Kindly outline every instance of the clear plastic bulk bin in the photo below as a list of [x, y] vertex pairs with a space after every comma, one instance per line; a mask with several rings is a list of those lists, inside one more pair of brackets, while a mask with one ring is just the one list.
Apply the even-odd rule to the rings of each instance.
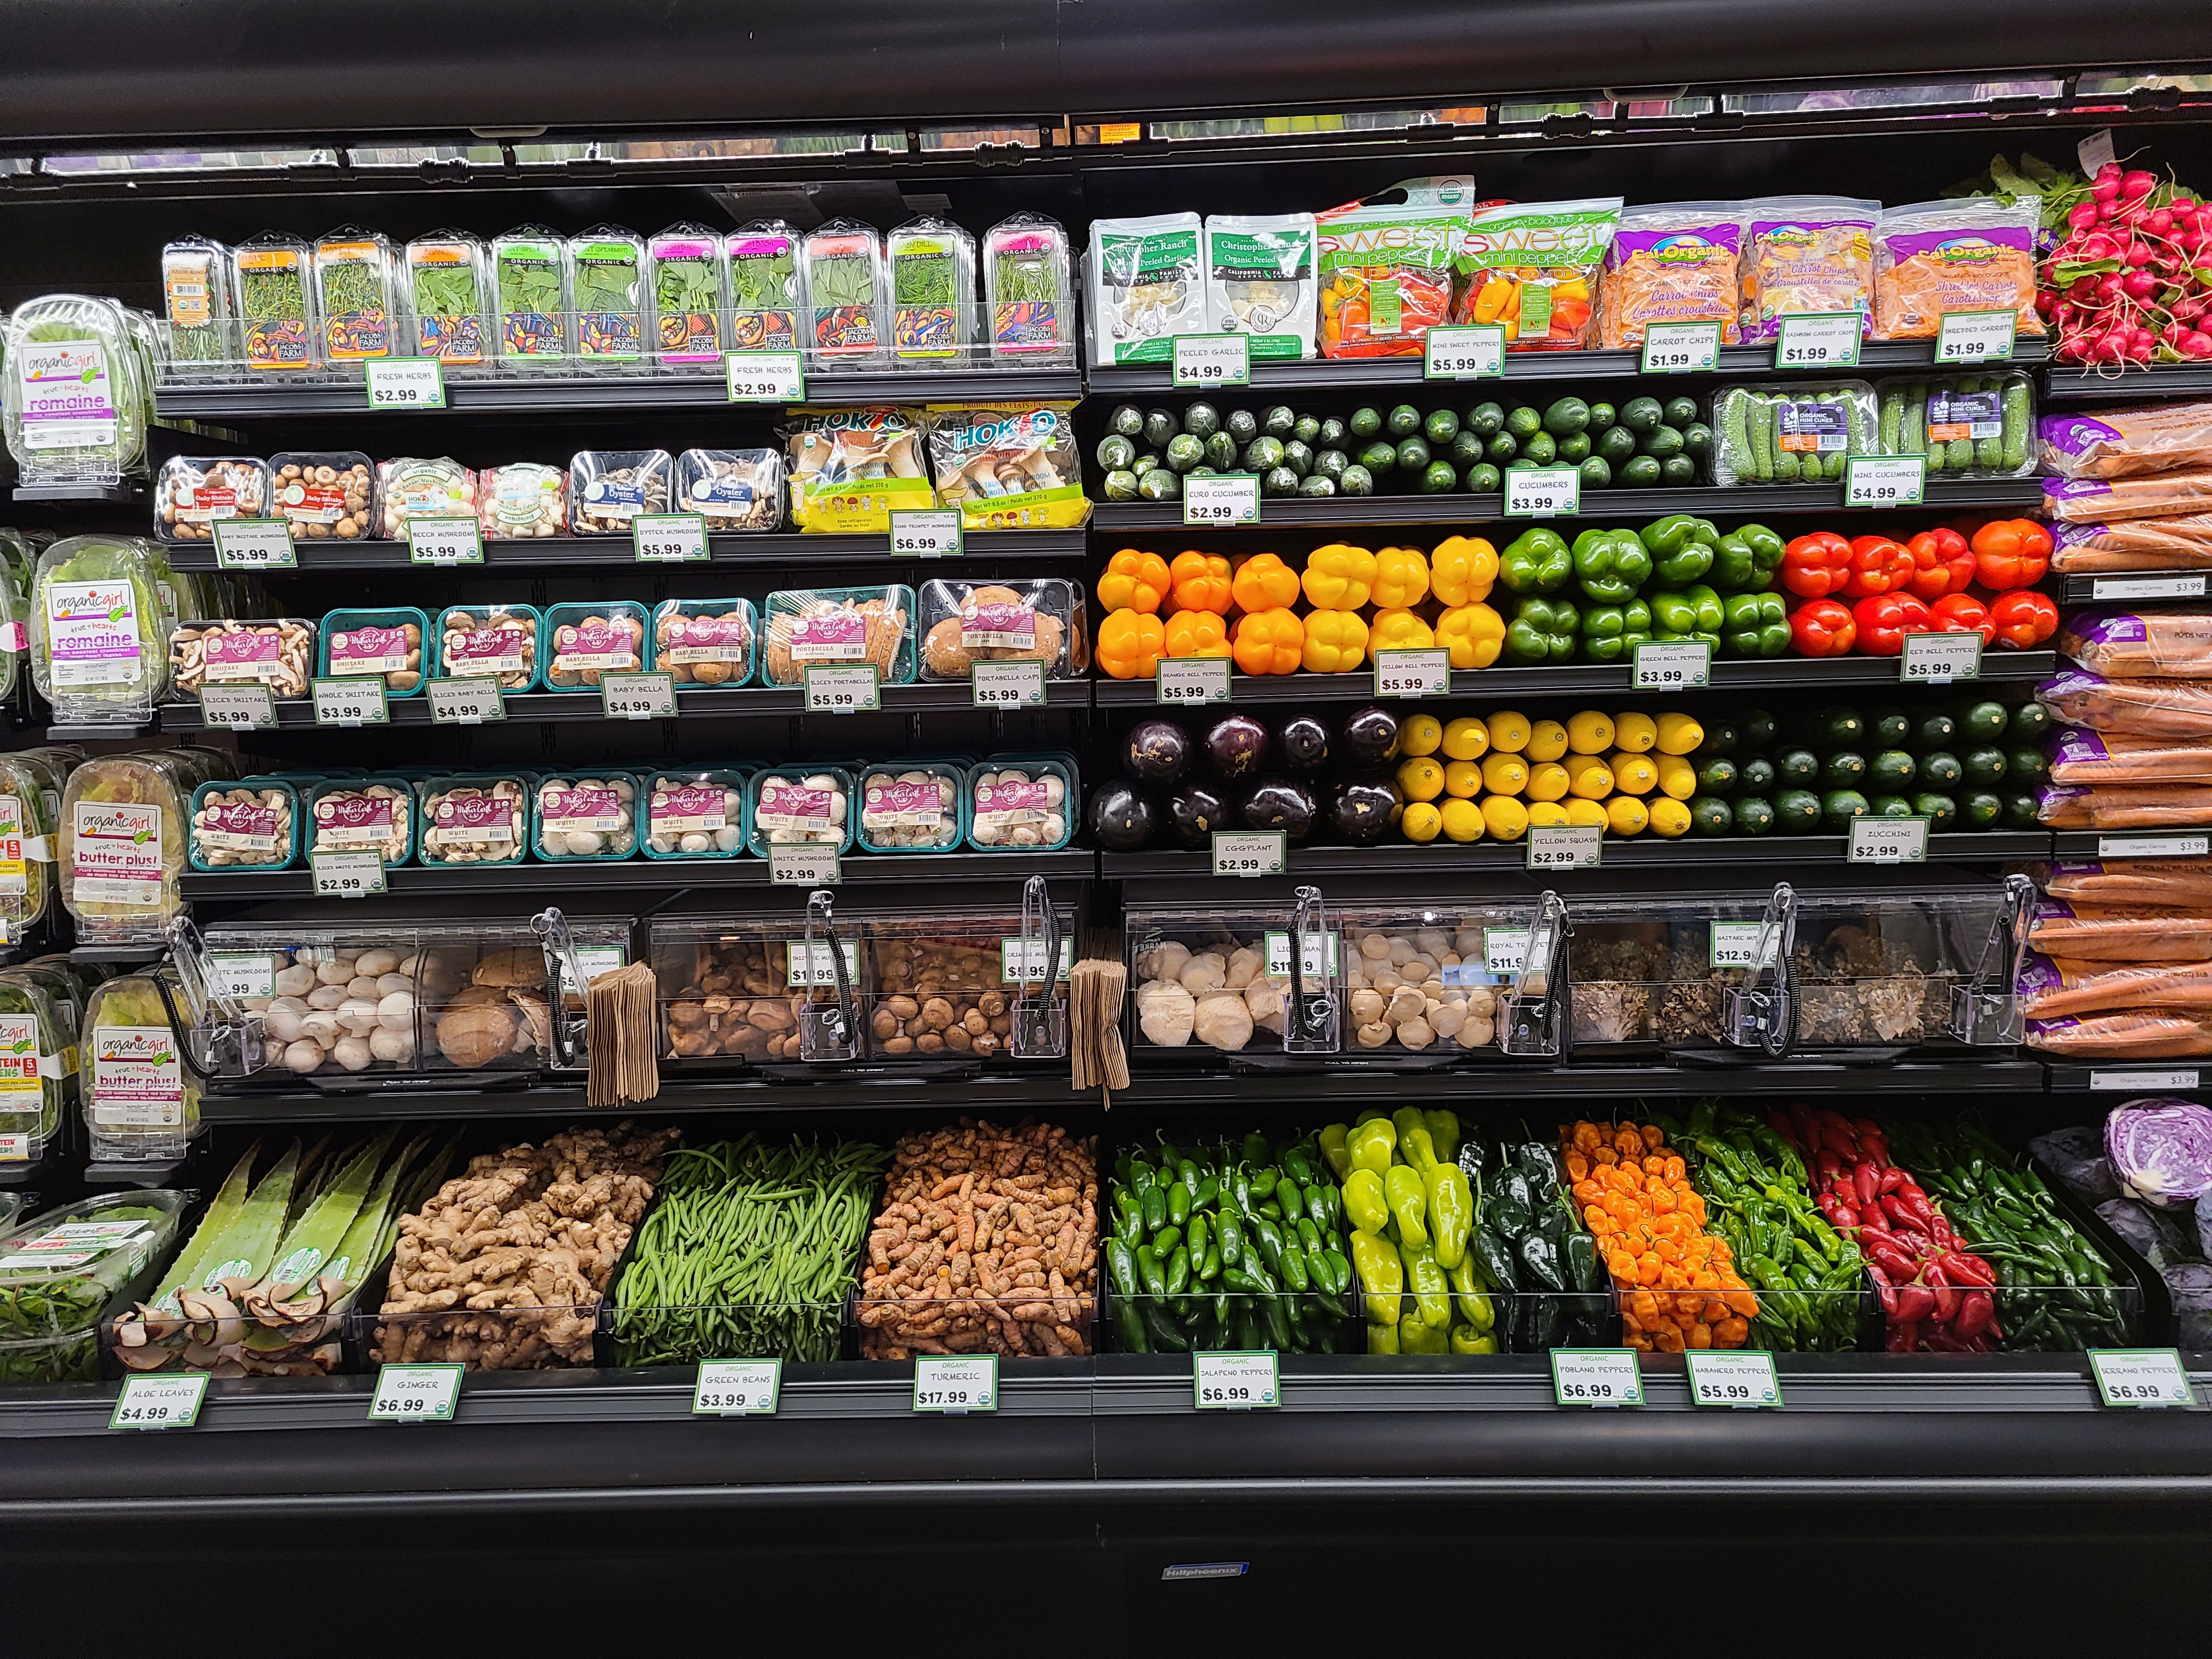
[[[650, 946], [666, 1053], [673, 1062], [797, 1063], [803, 1059], [802, 1016], [835, 1003], [836, 981], [825, 941], [817, 964], [806, 948], [804, 924], [787, 921], [718, 925], [700, 921], [659, 919], [653, 923]], [[860, 972], [858, 942], [848, 935], [842, 943], [848, 984], [858, 988]]]

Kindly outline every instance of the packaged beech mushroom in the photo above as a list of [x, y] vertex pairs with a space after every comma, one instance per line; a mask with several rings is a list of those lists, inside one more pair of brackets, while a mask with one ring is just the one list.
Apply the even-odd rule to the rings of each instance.
[[330, 232], [317, 243], [314, 254], [317, 292], [322, 323], [325, 359], [331, 364], [392, 356], [394, 353], [397, 252], [384, 234], [353, 226]]
[[175, 750], [153, 753], [109, 755], [86, 761], [69, 775], [59, 811], [59, 895], [75, 921], [80, 943], [136, 944], [160, 941], [182, 907], [177, 879], [188, 865], [187, 836], [191, 801], [198, 785], [212, 777], [215, 757], [207, 751]]
[[438, 618], [440, 642], [437, 664], [439, 678], [495, 678], [506, 692], [526, 691], [535, 687], [540, 673], [543, 618], [529, 605], [480, 605], [448, 607]]
[[1087, 636], [1079, 589], [1063, 579], [1048, 579], [1006, 584], [939, 580], [924, 583], [920, 593], [921, 678], [955, 681], [969, 678], [977, 661], [1036, 660], [1043, 664], [1047, 679], [1080, 673], [1088, 665]]
[[970, 529], [1071, 527], [1085, 522], [1091, 507], [1082, 489], [1080, 456], [1069, 418], [1073, 403], [1009, 404], [931, 406], [927, 442], [939, 501], [961, 511], [963, 526]]
[[424, 780], [416, 788], [422, 820], [417, 857], [424, 866], [521, 862], [528, 849], [532, 780], [523, 773], [440, 775]]
[[961, 361], [975, 337], [976, 255], [975, 240], [963, 228], [936, 216], [924, 215], [890, 231], [886, 240], [891, 300], [893, 356], [899, 363]]
[[168, 543], [206, 542], [213, 539], [214, 521], [268, 517], [272, 489], [267, 465], [250, 457], [175, 457], [164, 462], [155, 481], [155, 534]]
[[769, 594], [765, 608], [765, 640], [762, 655], [764, 683], [777, 685], [802, 685], [808, 664], [873, 664], [884, 684], [904, 684], [915, 678], [913, 590], [894, 584], [882, 587], [780, 591]]
[[880, 853], [945, 851], [958, 847], [965, 831], [964, 806], [966, 767], [963, 763], [908, 760], [862, 769], [858, 775], [861, 805], [857, 836], [864, 850]]
[[402, 458], [380, 462], [377, 468], [378, 532], [383, 539], [406, 539], [406, 521], [417, 517], [476, 518], [477, 511], [478, 483], [474, 471], [447, 457], [431, 459]]
[[276, 454], [269, 462], [273, 514], [288, 521], [295, 539], [354, 539], [374, 534], [371, 507], [375, 480], [368, 456], [356, 452], [313, 453], [299, 452]]
[[212, 365], [236, 361], [240, 352], [229, 247], [209, 239], [192, 235], [165, 245], [161, 256], [161, 274], [168, 342], [167, 360], [173, 368], [189, 370], [194, 365]]
[[724, 243], [729, 279], [732, 326], [729, 349], [733, 351], [793, 350], [803, 345], [799, 325], [798, 232], [782, 221], [755, 221], [730, 234]]
[[569, 288], [566, 245], [556, 234], [540, 225], [524, 225], [494, 240], [490, 250], [492, 293], [499, 358], [504, 362], [553, 368], [565, 365], [568, 354]]
[[1012, 756], [977, 764], [968, 774], [967, 806], [969, 844], [978, 851], [1017, 850], [1056, 850], [1068, 843], [1073, 819], [1072, 804], [1077, 793], [1074, 763], [1067, 756]]
[[[81, 1091], [93, 1159], [104, 1162], [173, 1161], [182, 1157], [198, 1127], [199, 1084], [179, 1055], [179, 1039], [167, 1011], [173, 1004], [182, 1012], [185, 996], [172, 969], [161, 968], [108, 980], [93, 990], [86, 1009], [81, 1047]], [[169, 998], [165, 1001], [156, 975], [165, 980]]]
[[167, 685], [167, 620], [148, 545], [125, 538], [93, 534], [54, 541], [40, 557], [28, 616], [33, 684], [52, 707], [52, 719], [64, 724], [141, 724], [148, 720]]
[[567, 534], [568, 470], [535, 463], [514, 463], [483, 470], [479, 475], [477, 512], [480, 532], [486, 539], [522, 539], [554, 538]]
[[570, 529], [577, 536], [629, 535], [638, 515], [669, 513], [674, 465], [666, 450], [580, 452], [572, 459], [569, 474]]
[[538, 857], [550, 860], [608, 860], [627, 859], [636, 852], [638, 781], [631, 773], [612, 771], [590, 775], [546, 775], [538, 779], [534, 793], [534, 843]]
[[645, 244], [635, 234], [604, 223], [569, 239], [567, 248], [572, 309], [575, 318], [575, 355], [580, 363], [638, 361], [643, 356], [646, 310]]
[[744, 819], [745, 777], [743, 772], [727, 768], [660, 772], [647, 780], [646, 795], [645, 851], [650, 859], [730, 858], [743, 854], [746, 842]]
[[808, 771], [793, 769], [764, 770], [754, 775], [750, 787], [750, 838], [754, 853], [766, 857], [772, 845], [812, 844], [836, 847], [841, 853], [850, 849], [854, 831], [850, 804], [854, 786], [851, 775], [842, 768], [823, 767]]
[[484, 362], [490, 285], [485, 250], [480, 239], [465, 231], [447, 229], [430, 233], [408, 242], [404, 252], [404, 289], [414, 355], [459, 366]]
[[804, 345], [810, 356], [833, 367], [847, 367], [881, 359], [892, 333], [887, 323], [891, 304], [890, 280], [881, 238], [874, 228], [852, 219], [832, 219], [805, 236], [799, 246], [799, 274], [807, 325]]
[[1063, 226], [1046, 216], [1018, 212], [992, 228], [983, 240], [982, 259], [989, 341], [994, 362], [1036, 362], [1073, 351], [1078, 326], [1073, 295], [1067, 236]]
[[1315, 356], [1317, 308], [1316, 219], [1310, 213], [1276, 216], [1210, 215], [1204, 224], [1206, 322], [1209, 331], [1244, 334], [1253, 360], [1310, 358]]
[[606, 605], [564, 604], [550, 606], [544, 617], [548, 637], [543, 679], [546, 689], [554, 691], [592, 691], [599, 689], [606, 672], [637, 672], [649, 665], [647, 614], [643, 605], [630, 601], [617, 601]]
[[414, 852], [416, 825], [413, 786], [405, 777], [392, 775], [326, 780], [310, 789], [308, 799], [307, 852], [375, 852], [386, 867], [405, 864]]
[[911, 412], [883, 405], [841, 409], [798, 408], [790, 411], [784, 428], [792, 520], [803, 530], [818, 534], [889, 531], [891, 510], [927, 509], [938, 505], [925, 465], [922, 430]]
[[245, 361], [250, 368], [264, 371], [295, 371], [320, 366], [320, 328], [311, 276], [313, 251], [304, 240], [266, 231], [238, 246], [233, 258]]
[[701, 514], [708, 534], [775, 530], [781, 521], [783, 468], [781, 456], [774, 449], [710, 450], [695, 448], [683, 451], [675, 459], [675, 511]]
[[207, 684], [259, 684], [268, 688], [273, 698], [306, 698], [315, 671], [317, 624], [303, 618], [280, 618], [183, 624], [173, 630], [170, 638], [171, 685], [178, 695], [196, 698]]
[[187, 846], [192, 868], [203, 872], [236, 870], [267, 871], [288, 867], [299, 854], [302, 809], [295, 787], [279, 777], [253, 777], [233, 782], [216, 781], [200, 785], [192, 799]]
[[657, 668], [668, 670], [678, 686], [715, 687], [744, 685], [752, 678], [758, 634], [757, 616], [750, 600], [741, 599], [669, 599], [658, 605], [653, 614], [653, 656]]
[[424, 642], [430, 626], [427, 614], [417, 608], [403, 607], [389, 609], [339, 610], [326, 613], [320, 628], [320, 675], [331, 678], [381, 676], [389, 696], [404, 696], [419, 692], [424, 679]]
[[659, 356], [663, 363], [718, 363], [722, 349], [722, 315], [727, 305], [725, 258], [719, 234], [695, 222], [684, 222], [671, 226], [649, 240], [647, 249]]

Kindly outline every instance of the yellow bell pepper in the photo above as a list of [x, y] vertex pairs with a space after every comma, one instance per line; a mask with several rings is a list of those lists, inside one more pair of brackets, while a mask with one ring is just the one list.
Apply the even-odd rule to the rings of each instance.
[[1170, 597], [1175, 610], [1206, 611], [1225, 615], [1232, 603], [1232, 580], [1229, 559], [1223, 556], [1187, 550], [1177, 555], [1169, 566]]
[[1238, 668], [1251, 675], [1282, 675], [1295, 672], [1303, 660], [1304, 630], [1300, 619], [1285, 606], [1249, 611], [1237, 621], [1231, 652]]
[[1369, 629], [1356, 611], [1323, 609], [1312, 611], [1304, 618], [1303, 666], [1310, 672], [1328, 673], [1348, 672], [1360, 668], [1367, 659]]
[[1456, 606], [1486, 599], [1498, 574], [1498, 556], [1492, 544], [1480, 538], [1451, 537], [1429, 553], [1430, 591], [1446, 605]]
[[1368, 635], [1370, 650], [1431, 648], [1437, 642], [1430, 626], [1413, 611], [1400, 608], [1377, 611]]
[[1375, 556], [1367, 550], [1342, 544], [1334, 544], [1318, 547], [1307, 556], [1302, 578], [1303, 591], [1309, 603], [1317, 610], [1357, 611], [1369, 605], [1376, 567]]
[[1383, 609], [1407, 609], [1419, 603], [1427, 594], [1429, 584], [1428, 567], [1422, 551], [1414, 548], [1384, 548], [1376, 556], [1376, 572], [1371, 592], [1372, 603]]
[[1099, 665], [1112, 678], [1132, 679], [1154, 677], [1164, 645], [1164, 627], [1158, 617], [1132, 610], [1121, 610], [1108, 615], [1099, 624], [1096, 655]]
[[1171, 659], [1224, 657], [1231, 655], [1225, 617], [1207, 611], [1176, 611], [1164, 621], [1164, 655]]
[[1264, 552], [1251, 556], [1237, 567], [1232, 583], [1232, 593], [1236, 605], [1247, 613], [1287, 608], [1296, 602], [1300, 592], [1299, 579], [1276, 554]]
[[1097, 598], [1106, 612], [1127, 609], [1146, 614], [1157, 613], [1170, 588], [1168, 563], [1155, 553], [1127, 548], [1113, 555], [1096, 586]]
[[1500, 613], [1480, 600], [1455, 605], [1438, 614], [1434, 629], [1436, 642], [1449, 650], [1451, 668], [1462, 671], [1492, 666], [1500, 653], [1505, 627]]

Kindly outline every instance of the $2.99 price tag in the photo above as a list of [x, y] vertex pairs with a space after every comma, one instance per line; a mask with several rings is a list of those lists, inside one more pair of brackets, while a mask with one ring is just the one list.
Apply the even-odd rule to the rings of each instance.
[[1594, 825], [1547, 825], [1531, 828], [1527, 833], [1525, 867], [1532, 871], [1548, 872], [1599, 867], [1602, 859], [1602, 830]]
[[1847, 852], [1847, 862], [1881, 865], [1898, 865], [1925, 862], [1929, 820], [1923, 817], [1863, 817], [1851, 821]]
[[1639, 1369], [1634, 1350], [1624, 1349], [1555, 1349], [1551, 1352], [1555, 1401], [1560, 1406], [1618, 1407], [1644, 1404]]
[[1257, 525], [1260, 521], [1259, 479], [1248, 474], [1200, 477], [1186, 476], [1182, 482], [1182, 523], [1188, 526], [1232, 526]]
[[444, 409], [447, 404], [441, 359], [416, 358], [368, 359], [364, 365], [368, 403], [372, 410]]
[[313, 892], [318, 897], [366, 897], [386, 891], [386, 868], [380, 855], [374, 850], [317, 851], [310, 854]]
[[451, 1420], [457, 1407], [459, 1391], [465, 1367], [459, 1364], [387, 1364], [380, 1368], [369, 1413], [372, 1422], [443, 1422]]
[[797, 351], [732, 352], [725, 355], [726, 389], [728, 402], [738, 403], [795, 404], [805, 401], [805, 378], [800, 356]]
[[920, 1413], [954, 1413], [996, 1411], [998, 1404], [998, 1358], [994, 1355], [946, 1356], [924, 1355], [916, 1358], [912, 1410]]
[[1212, 872], [1215, 876], [1261, 877], [1284, 874], [1287, 866], [1287, 837], [1285, 832], [1215, 832], [1212, 836]]
[[1275, 1407], [1280, 1403], [1278, 1358], [1273, 1351], [1203, 1352], [1194, 1355], [1194, 1401], [1198, 1409], [1249, 1409]]
[[193, 1426], [197, 1422], [210, 1378], [205, 1371], [175, 1375], [132, 1375], [125, 1379], [108, 1426], [114, 1429], [160, 1429]]
[[1765, 1352], [1705, 1350], [1686, 1352], [1686, 1358], [1693, 1406], [1740, 1408], [1781, 1407], [1784, 1403], [1771, 1355]]
[[699, 1369], [692, 1408], [694, 1415], [740, 1416], [775, 1414], [780, 1401], [781, 1359], [702, 1362]]

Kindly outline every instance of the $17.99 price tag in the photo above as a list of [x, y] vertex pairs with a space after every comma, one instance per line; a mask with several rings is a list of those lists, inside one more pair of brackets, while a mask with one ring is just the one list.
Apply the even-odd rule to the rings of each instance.
[[369, 1413], [372, 1422], [443, 1422], [451, 1420], [457, 1407], [459, 1389], [465, 1367], [459, 1364], [387, 1364], [380, 1368]]
[[995, 1355], [946, 1356], [924, 1355], [916, 1358], [912, 1409], [918, 1413], [958, 1413], [996, 1411], [998, 1404], [998, 1360]]
[[1275, 1407], [1280, 1403], [1278, 1357], [1273, 1351], [1245, 1351], [1238, 1352], [1203, 1352], [1194, 1355], [1194, 1402], [1199, 1409], [1248, 1409]]

